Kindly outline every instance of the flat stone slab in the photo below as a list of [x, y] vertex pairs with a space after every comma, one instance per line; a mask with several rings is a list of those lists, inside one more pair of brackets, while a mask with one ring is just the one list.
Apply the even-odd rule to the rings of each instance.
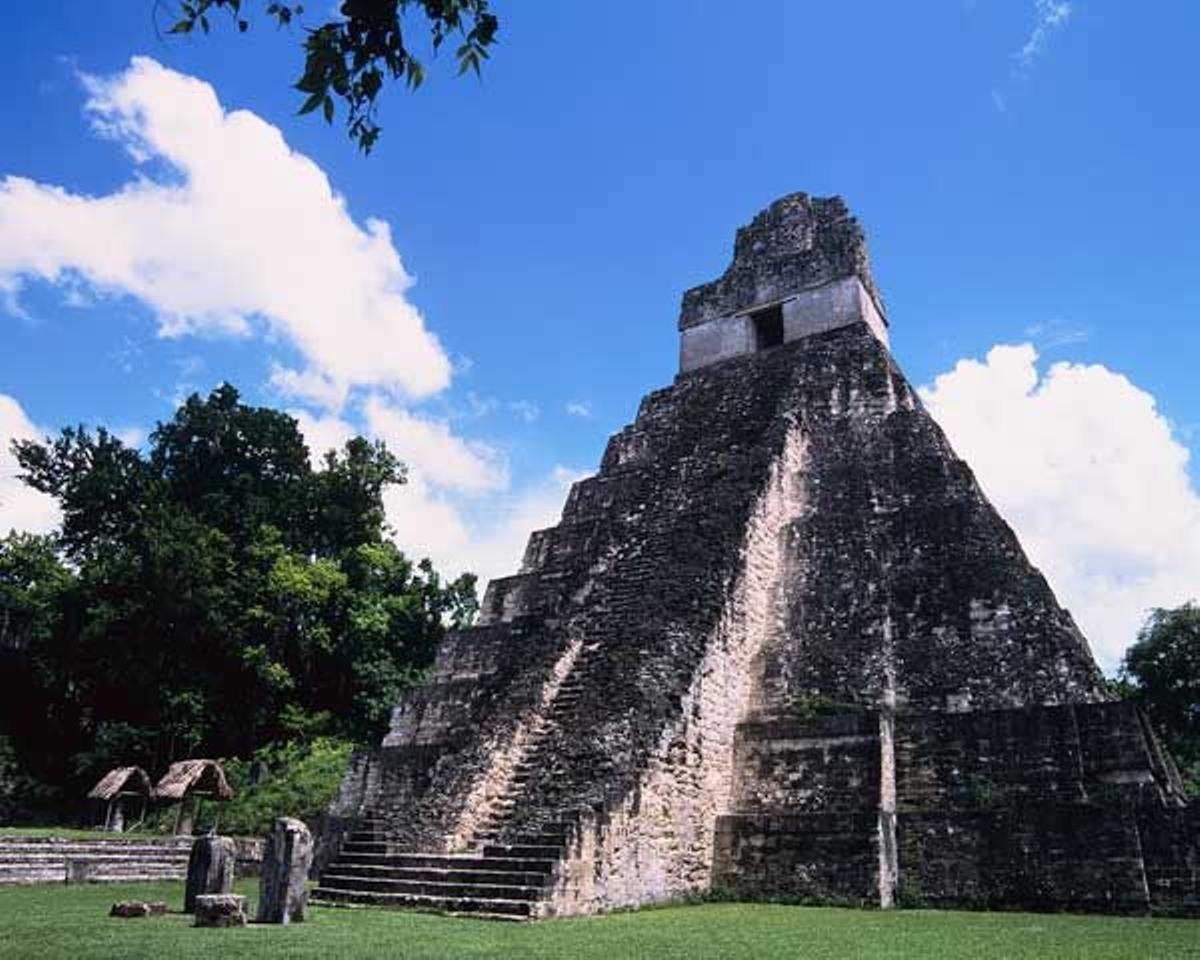
[[243, 926], [247, 924], [245, 909], [246, 896], [235, 894], [200, 894], [195, 899], [195, 927], [214, 927], [221, 928]]

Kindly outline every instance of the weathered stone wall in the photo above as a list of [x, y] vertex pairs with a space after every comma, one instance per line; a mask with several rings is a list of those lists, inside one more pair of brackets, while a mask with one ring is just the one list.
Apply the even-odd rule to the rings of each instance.
[[739, 725], [735, 750], [736, 784], [732, 811], [718, 819], [714, 861], [714, 887], [747, 897], [796, 897], [812, 902], [879, 904], [880, 892], [880, 843], [881, 749], [879, 716], [872, 711], [820, 717], [758, 719]]
[[799, 192], [778, 200], [737, 231], [733, 260], [726, 272], [716, 280], [688, 290], [683, 296], [678, 328], [682, 330], [762, 304], [770, 303], [839, 279], [857, 277], [883, 315], [882, 300], [872, 278], [864, 233], [840, 197], [815, 198]]
[[[889, 341], [887, 325], [876, 309], [875, 302], [856, 276], [833, 281], [787, 298], [779, 303], [782, 344], [855, 323], [865, 323], [870, 331], [886, 346]], [[684, 373], [765, 348], [759, 343], [755, 312], [746, 312], [706, 321], [683, 329], [680, 339], [680, 371]]]
[[[1164, 761], [1139, 711], [1129, 703], [1086, 703], [970, 713], [899, 714], [894, 721], [898, 898], [902, 905], [965, 906], [1131, 913], [1200, 914], [1200, 837], [1196, 810], [1186, 805], [1175, 772]], [[737, 780], [735, 807], [718, 821], [714, 885], [749, 896], [791, 896], [813, 901], [886, 903], [886, 884], [881, 881], [883, 821], [873, 816], [885, 802], [880, 718], [872, 712], [840, 716], [747, 722], [740, 726], [735, 754]]]
[[805, 456], [802, 438], [794, 426], [784, 438], [781, 454], [768, 471], [768, 479], [747, 523], [739, 574], [678, 710], [670, 719], [632, 789], [614, 805], [600, 805], [576, 817], [568, 853], [553, 899], [559, 912], [578, 913], [672, 898], [709, 889], [712, 882], [714, 831], [718, 815], [733, 802], [735, 731], [752, 698], [752, 663], [781, 627], [784, 607], [777, 572], [788, 564], [786, 529], [803, 508], [801, 480]]
[[[680, 325], [685, 334], [759, 304], [789, 300], [782, 319], [807, 336], [690, 371], [644, 398], [635, 421], [611, 438], [597, 475], [574, 484], [558, 526], [532, 534], [519, 573], [490, 584], [478, 627], [454, 633], [441, 647], [432, 680], [398, 706], [382, 749], [355, 759], [334, 813], [379, 817], [393, 847], [440, 851], [462, 848], [483, 823], [495, 839], [569, 836], [549, 912], [583, 912], [662, 899], [717, 884], [751, 891], [889, 904], [895, 884], [950, 902], [990, 897], [1033, 878], [1054, 888], [1050, 903], [1129, 906], [1152, 873], [1177, 905], [1194, 891], [1194, 821], [1183, 815], [1159, 820], [1177, 843], [1154, 842], [1154, 858], [1135, 853], [1144, 831], [1121, 804], [1162, 812], [1177, 801], [1177, 779], [1134, 713], [1112, 706], [1085, 641], [900, 372], [867, 318], [816, 334], [830, 310], [799, 316], [796, 297], [850, 289], [879, 307], [860, 230], [841, 202], [793, 195], [772, 206], [738, 234], [733, 264], [722, 278], [685, 294]], [[1050, 845], [1036, 863], [1023, 851], [1029, 843]], [[1087, 847], [1071, 847], [1072, 830], [1089, 839]]]
[[739, 725], [735, 747], [736, 786], [732, 810], [738, 812], [838, 813], [872, 811], [877, 808], [880, 794], [880, 745], [878, 716], [873, 711], [823, 717], [759, 719]]
[[[628, 891], [629, 901], [598, 893], [604, 906], [662, 896], [707, 882], [709, 866], [688, 852], [710, 842], [717, 809], [679, 810], [701, 781], [718, 805], [731, 786], [706, 772], [729, 767], [733, 725], [755, 713], [786, 717], [798, 703], [829, 701], [875, 706], [892, 693], [902, 706], [943, 709], [954, 700], [999, 705], [1099, 696], [1099, 675], [1078, 632], [927, 415], [877, 339], [860, 323], [698, 371], [645, 398], [635, 423], [612, 438], [598, 475], [574, 485], [560, 525], [532, 536], [520, 575], [496, 582], [487, 594], [483, 625], [451, 636], [440, 653], [433, 680], [398, 706], [385, 747], [348, 779], [364, 785], [353, 805], [384, 817], [397, 844], [431, 850], [455, 847], [502, 775], [496, 758], [508, 757], [542, 706], [557, 664], [574, 643], [597, 651], [575, 669], [583, 691], [575, 708], [551, 731], [510, 823], [515, 833], [566, 821], [602, 825], [588, 842], [614, 865], [624, 849], [651, 863], [646, 842], [673, 853], [654, 880], [611, 880], [606, 889]], [[642, 842], [641, 826], [623, 828], [622, 817], [644, 820], [645, 796], [671, 796], [673, 822], [706, 821], [698, 831]], [[747, 539], [790, 446], [803, 452], [803, 464], [790, 472], [790, 508]], [[737, 624], [751, 589], [775, 622], [747, 641], [754, 667], [720, 650], [745, 639]], [[774, 551], [770, 566], [746, 575], [754, 538]], [[704, 684], [740, 691], [712, 715]]]
[[1119, 809], [1094, 804], [1043, 802], [972, 811], [947, 809], [899, 813], [900, 904], [930, 906], [980, 906], [1040, 910], [1139, 913], [1148, 911], [1149, 903], [1136, 822]]
[[959, 714], [920, 715], [900, 718], [897, 727], [898, 834], [901, 889], [907, 900], [939, 905], [967, 905], [1116, 912], [1200, 913], [1200, 847], [1196, 811], [1187, 806], [1175, 771], [1164, 758], [1138, 709], [1130, 703], [1083, 704]]
[[1181, 802], [1181, 791], [1171, 772], [1162, 767], [1154, 741], [1133, 704], [1114, 702], [964, 713], [927, 714], [902, 717], [897, 730], [897, 789], [900, 810], [947, 809], [984, 809], [1021, 803], [1074, 802], [1105, 797], [1120, 785], [1151, 786], [1166, 802]]
[[856, 813], [819, 813], [803, 814], [769, 813], [724, 815], [718, 819], [714, 860], [714, 888], [747, 899], [770, 898], [796, 899], [811, 903], [864, 906], [879, 904], [879, 831], [876, 811]]
[[1152, 911], [1160, 915], [1200, 917], [1200, 806], [1194, 802], [1185, 807], [1167, 807], [1151, 802], [1137, 807], [1138, 834]]

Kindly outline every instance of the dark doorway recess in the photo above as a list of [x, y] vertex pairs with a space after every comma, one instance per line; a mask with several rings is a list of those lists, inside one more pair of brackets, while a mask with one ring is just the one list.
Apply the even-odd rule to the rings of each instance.
[[755, 335], [755, 349], [759, 351], [782, 345], [784, 341], [784, 330], [782, 304], [778, 304], [750, 313]]

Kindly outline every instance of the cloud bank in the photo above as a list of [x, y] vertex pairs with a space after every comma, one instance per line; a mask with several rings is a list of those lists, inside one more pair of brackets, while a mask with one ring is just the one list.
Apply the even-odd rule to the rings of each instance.
[[385, 222], [373, 218], [357, 224], [319, 166], [289, 148], [278, 129], [246, 110], [225, 111], [210, 84], [165, 68], [150, 58], [135, 57], [126, 71], [112, 78], [84, 77], [93, 129], [123, 145], [138, 167], [134, 179], [114, 193], [93, 198], [14, 175], [0, 180], [0, 289], [12, 299], [30, 277], [66, 285], [80, 278], [98, 292], [135, 296], [154, 310], [163, 337], [205, 332], [240, 335], [266, 332], [293, 345], [308, 364], [302, 371], [277, 367], [273, 380], [280, 389], [324, 407], [339, 408], [352, 385], [374, 387], [417, 398], [446, 388], [451, 376], [448, 356], [404, 294], [411, 284]]
[[1200, 495], [1188, 475], [1189, 451], [1178, 441], [1150, 395], [1105, 366], [1056, 363], [1041, 375], [1032, 344], [994, 346], [984, 361], [964, 360], [919, 392], [960, 455], [971, 465], [985, 491], [1016, 531], [1032, 562], [1043, 570], [1062, 603], [1071, 610], [1104, 667], [1112, 671], [1151, 607], [1173, 606], [1200, 595]]
[[[130, 182], [107, 196], [89, 196], [20, 176], [0, 178], [0, 305], [19, 313], [22, 287], [33, 280], [55, 283], [71, 303], [85, 309], [105, 297], [129, 295], [153, 310], [161, 337], [208, 335], [258, 338], [269, 353], [285, 345], [303, 358], [299, 370], [276, 360], [269, 364], [268, 385], [291, 403], [316, 460], [357, 433], [383, 440], [409, 467], [409, 484], [389, 491], [386, 505], [399, 542], [410, 554], [432, 556], [448, 575], [474, 569], [486, 578], [516, 571], [528, 529], [554, 522], [572, 472], [559, 468], [514, 490], [503, 445], [460, 437], [450, 421], [421, 412], [418, 402], [443, 392], [451, 383], [453, 364], [405, 292], [412, 285], [385, 221], [369, 218], [357, 223], [319, 165], [290, 149], [279, 129], [247, 110], [226, 110], [211, 85], [137, 56], [126, 70], [112, 77], [82, 76], [91, 130], [125, 148], [135, 168]], [[0, 396], [0, 526], [47, 530], [58, 520], [52, 502], [20, 485], [6, 445], [10, 437], [40, 435], [14, 399]], [[523, 423], [536, 421], [541, 411], [529, 401], [512, 401], [506, 408]]]
[[0, 536], [7, 535], [11, 529], [36, 533], [48, 533], [58, 525], [61, 517], [56, 503], [51, 497], [30, 488], [19, 479], [19, 467], [11, 451], [11, 445], [14, 440], [43, 439], [50, 431], [35, 426], [16, 399], [6, 394], [0, 394]]

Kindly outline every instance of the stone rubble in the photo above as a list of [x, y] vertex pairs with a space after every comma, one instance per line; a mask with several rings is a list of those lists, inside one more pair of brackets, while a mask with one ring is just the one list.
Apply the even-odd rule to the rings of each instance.
[[246, 926], [248, 921], [245, 911], [245, 895], [226, 893], [224, 894], [203, 894], [196, 897], [194, 908], [195, 918], [194, 927], [225, 928]]
[[145, 901], [130, 900], [128, 901], [119, 901], [113, 904], [109, 913], [109, 917], [128, 918], [135, 918], [165, 915], [167, 911], [167, 903], [160, 901], [149, 902]]

